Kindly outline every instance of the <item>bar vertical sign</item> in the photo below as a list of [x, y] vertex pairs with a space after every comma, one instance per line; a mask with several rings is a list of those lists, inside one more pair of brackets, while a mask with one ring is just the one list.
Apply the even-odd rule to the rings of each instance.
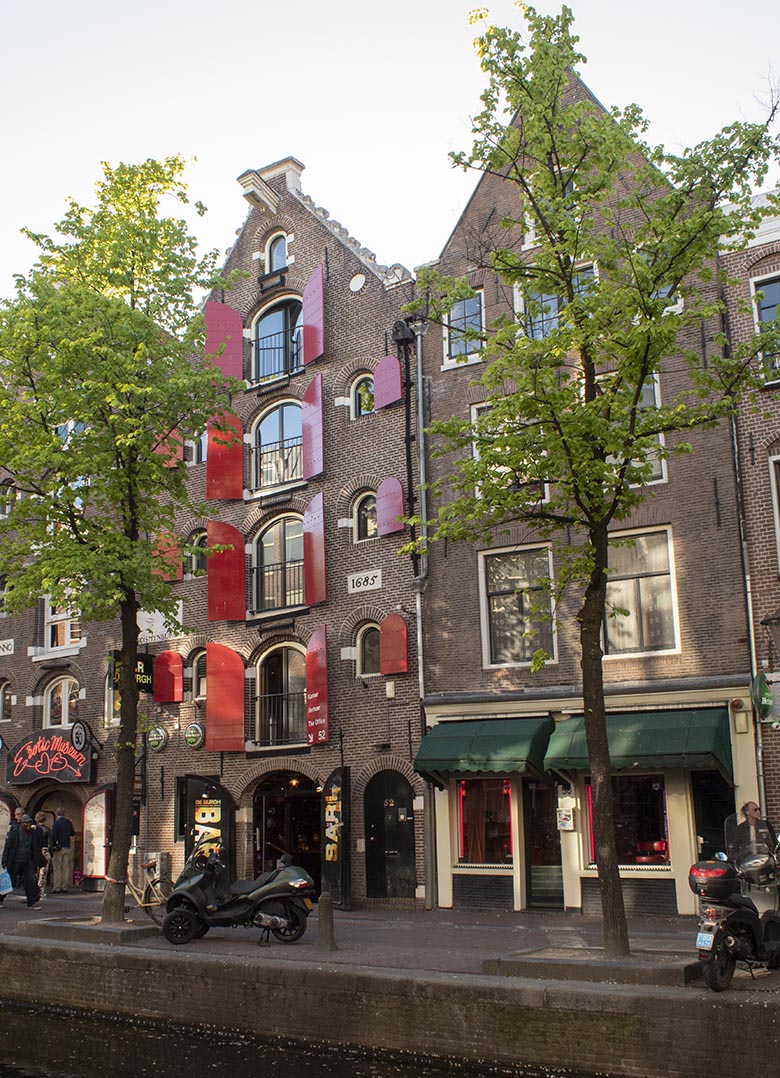
[[321, 625], [314, 633], [309, 642], [306, 655], [306, 721], [307, 741], [309, 745], [327, 743], [329, 738], [327, 647], [327, 633], [325, 625]]

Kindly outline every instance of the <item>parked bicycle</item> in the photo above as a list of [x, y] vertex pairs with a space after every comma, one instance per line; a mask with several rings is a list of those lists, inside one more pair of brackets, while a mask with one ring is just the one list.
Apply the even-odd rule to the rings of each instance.
[[170, 879], [157, 875], [157, 860], [153, 859], [143, 863], [145, 874], [143, 888], [138, 888], [128, 876], [126, 888], [146, 915], [150, 917], [157, 925], [162, 925], [166, 912], [165, 907], [168, 898], [174, 889], [174, 884]]

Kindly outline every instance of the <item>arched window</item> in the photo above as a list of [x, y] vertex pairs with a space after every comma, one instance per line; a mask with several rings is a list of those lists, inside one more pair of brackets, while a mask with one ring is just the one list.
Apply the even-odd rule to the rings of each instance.
[[205, 463], [207, 459], [208, 441], [208, 431], [204, 431], [194, 442], [193, 464], [198, 464]]
[[261, 417], [254, 428], [252, 481], [254, 490], [264, 490], [302, 479], [303, 474], [302, 457], [302, 410], [299, 402], [285, 402], [275, 406]]
[[302, 303], [296, 298], [289, 298], [280, 301], [263, 311], [255, 322], [253, 348], [252, 381], [257, 383], [289, 375], [302, 369], [303, 355]]
[[287, 264], [287, 238], [284, 233], [280, 233], [273, 236], [270, 240], [267, 247], [266, 266], [266, 273], [278, 272], [286, 268]]
[[303, 526], [300, 517], [286, 516], [277, 519], [261, 533], [255, 544], [254, 589], [254, 610], [257, 612], [304, 605]]
[[9, 516], [15, 504], [18, 497], [18, 491], [16, 487], [10, 479], [0, 480], [0, 519], [4, 519]]
[[205, 551], [208, 545], [207, 531], [203, 529], [198, 529], [191, 534], [186, 543], [197, 548], [184, 556], [183, 567], [185, 576], [194, 576], [207, 570], [207, 558]]
[[380, 674], [380, 631], [378, 626], [374, 624], [367, 624], [360, 628], [357, 636], [356, 659], [356, 672], [358, 676], [371, 676]]
[[43, 719], [45, 727], [63, 727], [72, 725], [78, 717], [79, 693], [79, 687], [77, 682], [74, 678], [65, 676], [55, 680], [48, 685], [44, 693], [44, 714]]
[[11, 717], [11, 687], [9, 681], [5, 680], [0, 681], [0, 722], [10, 721]]
[[376, 496], [372, 491], [362, 495], [356, 502], [354, 508], [354, 536], [357, 543], [377, 536], [377, 513]]
[[201, 650], [193, 654], [191, 661], [192, 669], [192, 700], [198, 702], [205, 702], [207, 690], [206, 650]]
[[356, 419], [368, 414], [373, 414], [375, 410], [374, 401], [374, 380], [372, 375], [363, 373], [353, 384], [351, 392], [351, 410], [352, 418]]
[[278, 745], [306, 743], [306, 711], [305, 702], [306, 680], [306, 658], [302, 649], [291, 645], [276, 647], [261, 657], [257, 669], [257, 688], [255, 714], [255, 742], [261, 745]]

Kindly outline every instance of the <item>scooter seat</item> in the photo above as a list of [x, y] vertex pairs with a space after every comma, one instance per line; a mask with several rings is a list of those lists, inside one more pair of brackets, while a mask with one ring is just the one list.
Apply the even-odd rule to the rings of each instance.
[[232, 895], [244, 895], [252, 893], [271, 879], [276, 874], [276, 870], [272, 870], [262, 874], [257, 878], [253, 880], [236, 881], [229, 886], [229, 893]]
[[735, 893], [729, 897], [728, 904], [734, 908], [743, 908], [755, 913], [758, 914], [758, 911], [752, 899], [745, 895]]

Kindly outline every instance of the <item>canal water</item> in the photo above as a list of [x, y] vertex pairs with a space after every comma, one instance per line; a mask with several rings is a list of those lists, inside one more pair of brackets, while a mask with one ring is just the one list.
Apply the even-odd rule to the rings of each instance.
[[174, 1025], [90, 1015], [64, 1009], [18, 1004], [0, 1000], [0, 1078], [162, 1078], [348, 1078], [500, 1078], [586, 1078], [573, 1072], [525, 1067], [481, 1067], [457, 1061], [433, 1061], [400, 1054], [388, 1055], [357, 1049], [311, 1046], [214, 1031], [199, 1031]]

